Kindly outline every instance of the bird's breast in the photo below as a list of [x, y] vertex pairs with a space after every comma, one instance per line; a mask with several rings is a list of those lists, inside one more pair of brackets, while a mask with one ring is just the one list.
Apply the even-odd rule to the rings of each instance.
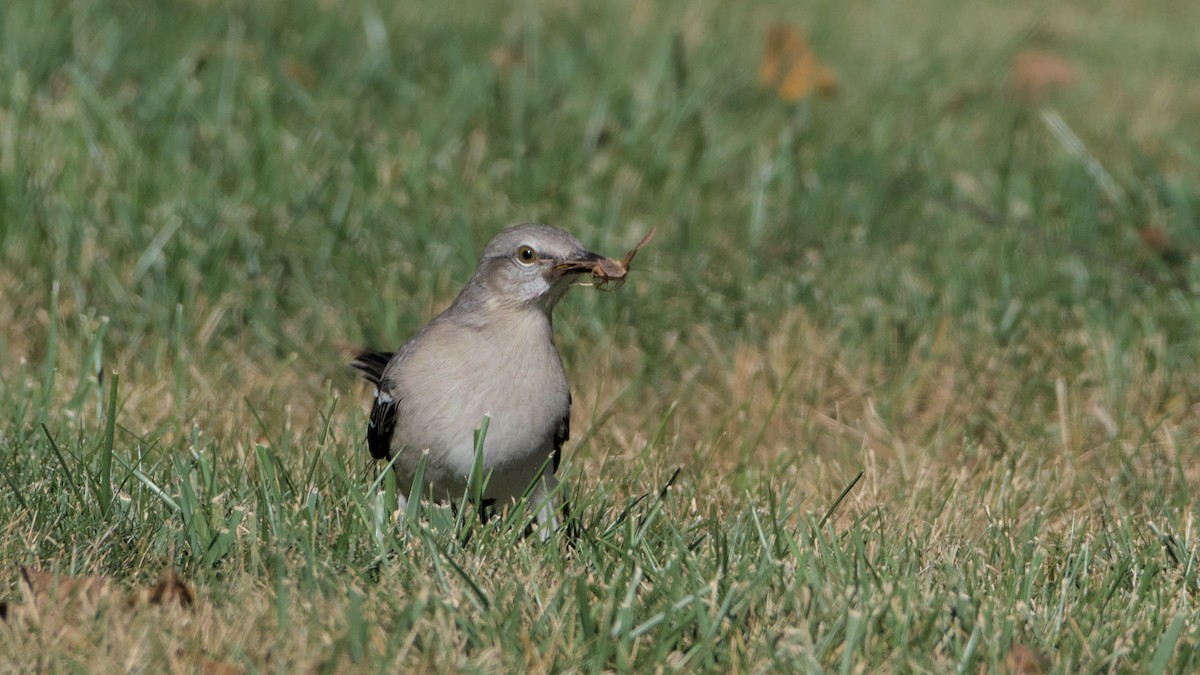
[[398, 389], [404, 392], [393, 447], [399, 454], [397, 466], [411, 477], [419, 460], [419, 450], [430, 449], [427, 475], [434, 484], [453, 492], [470, 473], [474, 459], [474, 434], [485, 416], [489, 418], [484, 447], [484, 471], [492, 471], [498, 483], [487, 491], [497, 497], [515, 496], [501, 493], [524, 490], [553, 451], [554, 433], [569, 410], [569, 390], [564, 367], [550, 337], [548, 321], [542, 327], [531, 321], [529, 325], [491, 326], [489, 330], [462, 327], [441, 336], [437, 330], [426, 334], [420, 359], [413, 359], [396, 373]]

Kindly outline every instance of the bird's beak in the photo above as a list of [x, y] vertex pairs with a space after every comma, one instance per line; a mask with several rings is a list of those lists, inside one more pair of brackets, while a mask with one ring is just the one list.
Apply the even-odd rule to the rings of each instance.
[[610, 264], [615, 261], [590, 251], [580, 251], [577, 255], [557, 263], [552, 268], [558, 275], [563, 276], [592, 273], [601, 268], [606, 262]]

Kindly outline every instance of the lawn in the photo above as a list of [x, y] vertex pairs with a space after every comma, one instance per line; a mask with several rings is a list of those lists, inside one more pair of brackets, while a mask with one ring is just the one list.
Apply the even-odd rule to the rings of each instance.
[[[492, 4], [262, 1], [150, 3], [51, 0], [6, 2], [0, 10], [0, 593], [0, 670], [67, 672], [735, 671], [1190, 672], [1200, 669], [1200, 535], [1195, 528], [1200, 464], [1200, 57], [1195, 47], [1200, 4], [1153, 0], [875, 3], [525, 0]], [[371, 391], [345, 366], [357, 346], [393, 349], [455, 297], [488, 239], [507, 224], [534, 221], [566, 227], [592, 249], [617, 256], [657, 227], [625, 285], [610, 292], [575, 288], [557, 309], [555, 328], [576, 401], [564, 468], [580, 529], [576, 539], [523, 540], [520, 514], [459, 528], [450, 509], [426, 504], [396, 520], [393, 479], [370, 461], [364, 438]], [[57, 602], [25, 583], [21, 570], [103, 578], [107, 590]], [[190, 608], [124, 600], [174, 569], [196, 596]]]

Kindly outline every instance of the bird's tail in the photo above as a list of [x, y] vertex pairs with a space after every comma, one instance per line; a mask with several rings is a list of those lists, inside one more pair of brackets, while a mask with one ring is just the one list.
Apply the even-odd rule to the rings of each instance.
[[393, 356], [393, 352], [372, 351], [368, 350], [360, 353], [348, 364], [358, 370], [365, 379], [378, 387], [381, 383], [385, 369]]

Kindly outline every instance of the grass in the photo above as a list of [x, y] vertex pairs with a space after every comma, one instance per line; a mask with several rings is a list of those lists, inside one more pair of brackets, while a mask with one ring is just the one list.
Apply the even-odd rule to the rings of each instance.
[[[1193, 672], [1199, 665], [1197, 506], [1200, 316], [1200, 132], [1192, 121], [1200, 95], [1191, 79], [1198, 9], [1169, 2], [1036, 3], [622, 2], [579, 6], [554, 0], [500, 3], [487, 12], [400, 3], [178, 3], [165, 7], [88, 1], [7, 3], [0, 12], [0, 564], [9, 601], [19, 602], [18, 565], [143, 585], [173, 567], [198, 587], [196, 610], [52, 612], [0, 626], [3, 670], [517, 670]], [[517, 516], [459, 537], [446, 509], [414, 507], [400, 525], [392, 522], [389, 478], [370, 463], [362, 441], [369, 395], [343, 365], [353, 345], [393, 347], [450, 301], [491, 233], [520, 220], [567, 226], [591, 247], [617, 255], [657, 226], [629, 284], [611, 295], [576, 289], [557, 311], [556, 330], [576, 399], [566, 472], [583, 530], [574, 547], [521, 540]], [[777, 20], [799, 24], [840, 82], [837, 94], [788, 104], [756, 83], [766, 27]], [[1074, 64], [1074, 83], [1032, 98], [1014, 93], [1009, 68], [1017, 52], [1054, 52]]]

